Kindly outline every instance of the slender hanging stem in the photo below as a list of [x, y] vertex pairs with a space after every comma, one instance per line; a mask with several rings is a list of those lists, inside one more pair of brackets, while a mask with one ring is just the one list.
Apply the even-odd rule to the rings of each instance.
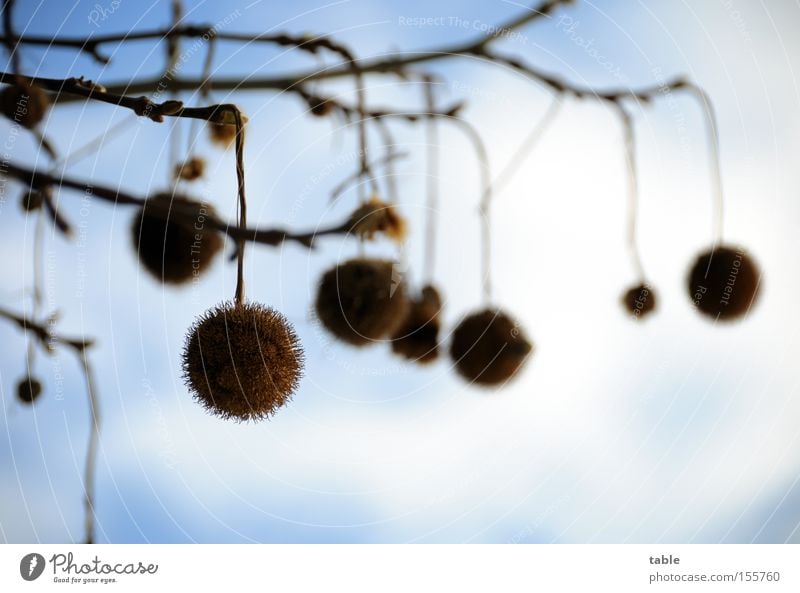
[[95, 543], [95, 507], [94, 503], [95, 497], [95, 479], [97, 451], [100, 433], [101, 417], [99, 403], [96, 393], [93, 371], [88, 358], [86, 348], [77, 349], [80, 358], [84, 375], [90, 410], [90, 419], [91, 423], [86, 458], [84, 479], [85, 537], [84, 541], [88, 544]]
[[497, 194], [510, 180], [517, 172], [555, 119], [563, 103], [562, 97], [558, 93], [553, 100], [545, 113], [521, 144], [501, 172], [497, 175], [492, 183], [492, 190]]
[[[235, 149], [236, 155], [236, 168], [238, 192], [238, 223], [241, 228], [246, 228], [246, 213], [247, 209], [244, 170], [244, 132], [241, 111], [233, 105], [230, 109], [234, 116], [236, 124]], [[239, 238], [237, 245], [237, 283], [235, 297], [236, 304], [243, 304], [245, 299], [244, 276], [245, 239]]]
[[625, 160], [627, 171], [628, 200], [627, 215], [627, 243], [630, 256], [633, 267], [640, 283], [645, 284], [645, 275], [637, 238], [638, 205], [639, 199], [639, 188], [635, 138], [633, 121], [629, 113], [620, 105], [615, 103], [616, 109], [623, 127], [623, 141], [625, 153]]
[[713, 195], [712, 202], [712, 246], [722, 243], [724, 214], [724, 197], [720, 157], [720, 143], [716, 112], [709, 96], [703, 89], [692, 83], [687, 82], [684, 86], [699, 103], [702, 109], [705, 122], [709, 154], [709, 164]]
[[427, 146], [427, 163], [426, 204], [427, 208], [426, 219], [426, 237], [425, 241], [423, 277], [427, 283], [432, 282], [435, 269], [436, 247], [436, 232], [438, 225], [439, 196], [438, 196], [440, 156], [437, 120], [431, 114], [435, 112], [435, 95], [433, 86], [434, 82], [429, 76], [423, 80], [427, 113], [426, 124]]

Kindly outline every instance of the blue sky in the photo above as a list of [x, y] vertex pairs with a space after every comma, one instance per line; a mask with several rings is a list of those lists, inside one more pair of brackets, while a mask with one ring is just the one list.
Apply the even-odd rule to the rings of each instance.
[[[797, 109], [798, 6], [788, 1], [762, 5], [735, 1], [576, 3], [498, 43], [498, 48], [577, 82], [605, 87], [654, 84], [660, 75], [686, 74], [706, 88], [719, 113], [727, 240], [748, 246], [765, 272], [760, 306], [742, 323], [716, 328], [696, 315], [683, 289], [688, 262], [710, 241], [710, 184], [703, 122], [695, 104], [682, 96], [635, 110], [641, 181], [640, 241], [645, 266], [662, 299], [659, 313], [645, 323], [631, 323], [616, 302], [633, 277], [625, 252], [625, 173], [619, 125], [611, 112], [595, 102], [569, 100], [520, 172], [495, 199], [493, 240], [495, 301], [518, 317], [536, 344], [536, 353], [519, 379], [500, 392], [483, 392], [459, 381], [446, 360], [424, 369], [406, 365], [380, 346], [360, 351], [333, 342], [310, 316], [315, 284], [324, 270], [358, 252], [353, 241], [331, 237], [312, 253], [294, 246], [250, 248], [247, 263], [248, 296], [281, 309], [296, 326], [307, 353], [307, 374], [293, 402], [267, 423], [240, 426], [208, 416], [192, 401], [179, 377], [184, 332], [197, 314], [234, 293], [235, 269], [219, 260], [197, 289], [164, 289], [138, 270], [129, 235], [132, 211], [98, 202], [81, 211], [80, 194], [59, 194], [65, 213], [85, 229], [85, 241], [70, 241], [46, 232], [46, 301], [61, 312], [60, 330], [98, 338], [93, 356], [105, 419], [97, 479], [99, 541], [117, 542], [800, 542], [800, 459], [796, 359], [799, 354], [797, 295], [800, 127]], [[23, 370], [25, 341], [16, 328], [2, 324], [0, 483], [0, 538], [10, 542], [67, 542], [81, 538], [81, 471], [89, 420], [81, 377], [69, 352], [36, 361], [47, 392], [33, 410], [16, 404], [12, 391]], [[297, 96], [262, 92], [214, 93], [214, 101], [236, 101], [250, 117], [246, 158], [250, 222], [304, 229], [340, 220], [355, 206], [355, 191], [331, 205], [328, 192], [354, 169], [355, 130], [334, 120], [309, 118]], [[192, 20], [213, 24], [228, 19], [230, 32], [329, 32], [364, 56], [436, 48], [471, 36], [521, 10], [512, 2], [194, 2], [186, 1]], [[480, 306], [478, 167], [473, 153], [458, 130], [442, 126], [437, 283], [446, 295], [445, 337], [462, 315]], [[448, 59], [428, 66], [445, 80], [437, 91], [443, 101], [466, 100], [465, 116], [485, 137], [493, 171], [499, 171], [550, 104], [550, 94], [514, 73], [474, 59]], [[69, 174], [144, 195], [167, 187], [170, 125], [135, 120], [95, 156], [69, 168]], [[168, 23], [168, 4], [121, 1], [112, 13], [110, 3], [21, 2], [16, 27], [37, 34], [97, 35]], [[53, 77], [82, 76], [107, 84], [159, 76], [164, 47], [143, 41], [115, 48], [106, 68], [69, 50], [25, 48], [24, 72]], [[395, 128], [398, 147], [411, 155], [397, 166], [400, 207], [411, 223], [409, 282], [421, 283], [426, 141], [422, 127], [399, 123]], [[3, 306], [20, 310], [28, 304], [33, 224], [17, 208], [18, 185], [2, 196]], [[64, 155], [131, 116], [112, 106], [76, 103], [54, 109], [44, 128]], [[214, 64], [218, 76], [266, 76], [316, 65], [312, 58], [273, 48], [219, 44]], [[193, 150], [210, 162], [208, 180], [191, 188], [229, 217], [236, 207], [233, 156], [211, 146], [202, 135]], [[423, 102], [418, 85], [382, 75], [369, 80], [370, 104], [418, 108]], [[47, 164], [28, 137], [18, 138], [12, 161]], [[319, 89], [351, 99], [352, 83], [338, 80]], [[447, 25], [409, 26], [411, 17], [441, 17]], [[202, 50], [181, 72], [201, 72]], [[392, 245], [376, 244], [368, 253], [398, 255]], [[188, 153], [189, 126], [181, 122], [182, 153]]]

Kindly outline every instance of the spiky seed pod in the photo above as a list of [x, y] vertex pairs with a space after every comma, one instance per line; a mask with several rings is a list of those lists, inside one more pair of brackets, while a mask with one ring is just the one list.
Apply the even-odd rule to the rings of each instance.
[[36, 211], [42, 207], [44, 200], [41, 191], [35, 190], [31, 190], [24, 193], [21, 198], [21, 207], [27, 212]]
[[352, 345], [362, 346], [392, 335], [405, 318], [408, 304], [404, 282], [395, 274], [396, 264], [392, 261], [369, 259], [354, 259], [336, 266], [324, 274], [319, 285], [316, 301], [316, 312], [323, 325], [336, 337]]
[[236, 135], [236, 126], [232, 124], [223, 124], [210, 122], [208, 125], [209, 129], [209, 135], [211, 142], [223, 148], [228, 148], [233, 145]]
[[269, 417], [289, 401], [298, 386], [303, 368], [303, 351], [295, 331], [282, 314], [271, 308], [258, 303], [236, 304], [225, 302], [209, 310], [197, 320], [188, 333], [183, 353], [183, 365], [184, 379], [194, 398], [210, 412], [225, 419], [257, 421]]
[[[213, 207], [182, 196], [173, 196], [167, 192], [151, 197], [134, 218], [131, 230], [133, 241], [139, 260], [148, 272], [157, 280], [172, 284], [181, 284], [189, 281], [203, 273], [223, 247], [223, 240], [219, 232], [205, 225], [207, 217], [216, 215]], [[193, 223], [178, 217], [174, 211], [178, 208], [192, 212]]]
[[440, 315], [442, 304], [441, 298], [437, 290], [432, 286], [428, 285], [423, 288], [419, 297], [411, 301], [407, 314], [402, 324], [392, 335], [392, 348], [393, 352], [410, 360], [423, 364], [431, 363], [438, 358], [439, 331], [441, 326]]
[[622, 304], [626, 309], [636, 319], [643, 318], [656, 309], [657, 303], [656, 295], [652, 287], [648, 284], [641, 284], [631, 288], [624, 293], [621, 299]]
[[182, 163], [176, 165], [174, 171], [174, 178], [189, 181], [193, 181], [202, 177], [205, 172], [205, 160], [200, 157], [191, 157], [191, 158]]
[[36, 399], [42, 394], [42, 384], [35, 378], [31, 376], [27, 376], [20, 380], [17, 386], [17, 396], [20, 401], [27, 404], [33, 404]]
[[354, 211], [349, 220], [350, 231], [363, 238], [373, 240], [375, 233], [382, 233], [391, 239], [399, 243], [403, 242], [406, 236], [406, 221], [399, 213], [395, 205], [384, 202], [376, 196], [372, 196], [369, 201], [360, 206]]
[[29, 129], [33, 128], [41, 122], [45, 115], [49, 106], [49, 100], [47, 95], [41, 88], [26, 84], [6, 86], [0, 93], [0, 111], [9, 119]]
[[700, 312], [715, 319], [726, 321], [733, 321], [744, 315], [757, 300], [759, 295], [761, 275], [758, 265], [742, 248], [730, 246], [718, 246], [700, 254], [694, 262], [687, 279], [687, 286], [690, 297]]
[[516, 374], [533, 350], [533, 346], [524, 335], [516, 322], [506, 314], [498, 310], [486, 309], [465, 317], [454, 330], [450, 350], [451, 357], [459, 374], [470, 382], [485, 386], [492, 386], [504, 383]]

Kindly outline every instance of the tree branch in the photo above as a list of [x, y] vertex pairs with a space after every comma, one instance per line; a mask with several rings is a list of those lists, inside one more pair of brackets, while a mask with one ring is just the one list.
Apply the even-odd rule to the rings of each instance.
[[[97, 186], [91, 183], [54, 175], [22, 167], [9, 163], [6, 167], [5, 173], [34, 188], [56, 186], [78, 191], [86, 195], [116, 204], [143, 206], [147, 202], [147, 208], [151, 211], [193, 224], [196, 218], [196, 209], [174, 202], [170, 205], [164, 205], [157, 201], [152, 201], [107, 187]], [[327, 235], [346, 234], [349, 228], [347, 222], [334, 226], [303, 233], [294, 233], [281, 228], [267, 229], [247, 228], [229, 224], [215, 217], [208, 215], [204, 224], [227, 235], [235, 241], [245, 241], [273, 246], [277, 246], [287, 241], [293, 241], [307, 248], [313, 248], [316, 238]]]

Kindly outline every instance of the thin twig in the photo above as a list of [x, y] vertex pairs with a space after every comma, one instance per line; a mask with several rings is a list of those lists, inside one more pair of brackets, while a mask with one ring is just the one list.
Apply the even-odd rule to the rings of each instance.
[[[9, 163], [3, 173], [11, 176], [35, 188], [53, 186], [60, 187], [80, 192], [85, 196], [96, 198], [118, 205], [128, 205], [143, 206], [147, 202], [147, 208], [158, 214], [193, 224], [196, 218], [196, 212], [193, 208], [184, 206], [176, 202], [166, 205], [110, 188], [70, 178], [32, 170]], [[288, 241], [293, 241], [307, 248], [312, 248], [317, 238], [328, 235], [346, 234], [349, 227], [344, 223], [330, 227], [302, 233], [297, 233], [278, 228], [266, 229], [249, 228], [229, 224], [209, 214], [207, 214], [205, 225], [227, 235], [236, 242], [240, 240], [272, 246], [277, 246]]]

